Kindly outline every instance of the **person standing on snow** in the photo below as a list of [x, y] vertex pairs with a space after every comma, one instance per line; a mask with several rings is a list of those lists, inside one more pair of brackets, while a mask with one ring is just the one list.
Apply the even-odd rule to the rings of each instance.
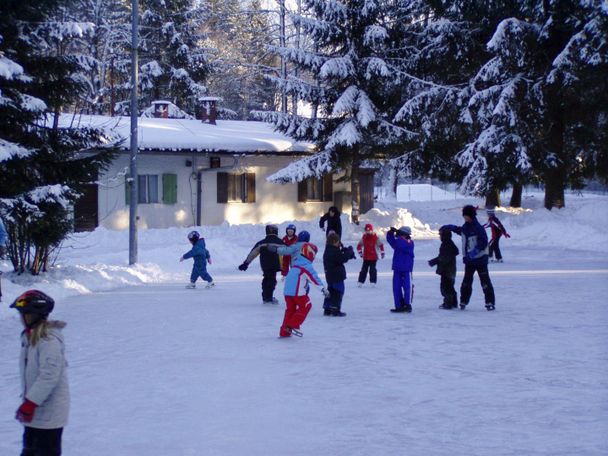
[[447, 309], [458, 308], [457, 294], [454, 287], [457, 269], [456, 264], [456, 257], [460, 252], [452, 240], [452, 232], [448, 229], [440, 229], [439, 232], [441, 241], [441, 245], [439, 251], [439, 255], [428, 262], [429, 266], [437, 266], [436, 273], [441, 276], [440, 285], [440, 291], [443, 298], [443, 303], [438, 308]]
[[406, 225], [398, 229], [391, 227], [387, 235], [387, 241], [394, 251], [392, 263], [393, 277], [393, 287], [394, 307], [390, 312], [400, 313], [404, 312], [409, 313], [412, 311], [412, 288], [411, 277], [413, 269], [414, 257], [414, 243], [411, 237], [411, 228]]
[[[327, 210], [329, 211], [320, 218], [319, 224], [320, 228], [326, 231], [326, 235], [329, 235], [330, 231], [334, 231], [341, 239], [342, 232], [342, 228], [339, 210], [334, 205]], [[326, 221], [328, 226], [325, 228]]]
[[488, 221], [484, 226], [484, 228], [490, 228], [492, 236], [489, 245], [489, 249], [488, 253], [489, 257], [489, 261], [493, 262], [494, 261], [493, 257], [496, 256], [496, 262], [503, 262], [503, 258], [499, 246], [500, 237], [504, 234], [505, 238], [510, 238], [510, 236], [500, 221], [495, 214], [495, 209], [489, 208], [491, 209], [487, 209]]
[[364, 233], [361, 239], [357, 245], [357, 250], [360, 256], [363, 260], [363, 264], [358, 279], [358, 287], [361, 287], [365, 281], [369, 270], [370, 283], [374, 286], [377, 281], [377, 273], [376, 264], [378, 260], [378, 250], [382, 259], [385, 256], [384, 247], [377, 234], [373, 232], [373, 226], [370, 224], [366, 224]]
[[471, 205], [467, 205], [462, 208], [462, 213], [465, 223], [460, 227], [453, 225], [444, 225], [441, 229], [447, 229], [461, 236], [463, 261], [465, 265], [465, 272], [460, 291], [460, 307], [463, 311], [468, 304], [472, 293], [472, 284], [475, 271], [478, 274], [484, 295], [485, 301], [485, 306], [488, 311], [495, 311], [495, 296], [493, 286], [491, 282], [488, 270], [488, 241], [486, 231], [476, 218], [476, 208]]
[[49, 321], [48, 317], [54, 307], [54, 300], [43, 292], [36, 290], [29, 290], [17, 297], [9, 307], [18, 309], [25, 329], [21, 334], [20, 373], [23, 401], [16, 413], [16, 419], [24, 425], [22, 456], [60, 456], [62, 449], [62, 432], [67, 423], [70, 405], [70, 397], [68, 383], [64, 339], [61, 331], [66, 324], [60, 321]]
[[329, 296], [325, 298], [323, 306], [325, 316], [332, 316], [343, 317], [347, 314], [341, 311], [342, 300], [345, 290], [346, 271], [344, 265], [348, 261], [355, 258], [354, 250], [352, 246], [346, 247], [342, 247], [337, 233], [330, 233], [327, 237], [326, 247], [323, 256], [323, 263]]
[[[289, 246], [293, 245], [298, 242], [298, 238], [296, 235], [296, 226], [292, 224], [289, 224], [286, 229], [286, 235], [282, 239], [284, 245]], [[290, 268], [292, 259], [290, 255], [282, 255], [282, 262], [281, 275], [285, 278]]]
[[273, 295], [277, 283], [276, 274], [281, 271], [281, 265], [280, 258], [276, 251], [272, 251], [266, 248], [261, 248], [262, 245], [269, 244], [283, 245], [283, 241], [278, 236], [278, 226], [270, 224], [265, 227], [266, 237], [256, 243], [248, 255], [246, 260], [237, 268], [242, 271], [246, 271], [250, 263], [259, 255], [260, 257], [260, 264], [263, 272], [262, 287], [262, 298], [264, 304], [278, 304], [279, 302]]
[[211, 264], [211, 259], [209, 251], [206, 248], [205, 240], [200, 235], [197, 231], [192, 231], [188, 234], [188, 238], [193, 248], [182, 256], [179, 261], [181, 262], [192, 257], [194, 261], [189, 284], [185, 287], [193, 290], [196, 286], [195, 282], [199, 277], [207, 282], [206, 289], [215, 286], [212, 278], [207, 271], [207, 263]]
[[284, 318], [280, 330], [280, 337], [285, 338], [292, 335], [301, 336], [300, 328], [311, 309], [312, 305], [308, 293], [311, 283], [320, 289], [323, 294], [327, 299], [329, 292], [325, 289], [325, 285], [316, 272], [312, 264], [318, 251], [317, 247], [313, 244], [307, 242], [302, 245], [300, 254], [295, 257], [292, 266], [285, 280], [284, 293], [286, 304], [286, 308]]

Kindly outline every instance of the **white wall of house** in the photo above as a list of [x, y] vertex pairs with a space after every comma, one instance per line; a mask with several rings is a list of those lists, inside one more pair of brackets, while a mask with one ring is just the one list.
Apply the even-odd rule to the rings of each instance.
[[[254, 203], [237, 202], [217, 203], [217, 170], [209, 168], [209, 156], [205, 154], [186, 155], [140, 154], [137, 161], [138, 175], [158, 176], [158, 203], [138, 204], [138, 228], [188, 227], [196, 225], [197, 203], [197, 170], [202, 170], [201, 195], [201, 225], [217, 225], [226, 221], [232, 224], [257, 223], [279, 223], [292, 220], [311, 220], [323, 214], [333, 202], [298, 202], [297, 184], [274, 184], [267, 181], [267, 177], [290, 163], [295, 158], [288, 156], [240, 156], [237, 169], [219, 169], [223, 172], [234, 173], [255, 173], [256, 194]], [[100, 225], [110, 229], [127, 229], [129, 220], [129, 207], [125, 203], [125, 173], [128, 173], [129, 159], [128, 154], [121, 154], [99, 180], [99, 217]], [[162, 174], [177, 174], [177, 200], [175, 204], [162, 204]], [[232, 156], [221, 155], [221, 167], [234, 165]], [[347, 190], [346, 183], [334, 183], [334, 192]]]

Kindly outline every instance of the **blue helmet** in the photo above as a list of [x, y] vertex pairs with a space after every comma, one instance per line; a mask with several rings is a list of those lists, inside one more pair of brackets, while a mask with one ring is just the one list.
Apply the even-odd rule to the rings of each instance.
[[195, 242], [199, 240], [200, 236], [200, 234], [196, 231], [195, 230], [188, 233], [188, 238], [191, 242]]
[[309, 242], [310, 240], [310, 233], [307, 231], [304, 230], [300, 232], [298, 236], [298, 242]]
[[293, 230], [294, 234], [296, 233], [296, 226], [293, 224], [289, 224], [286, 228], [286, 233], [289, 230]]

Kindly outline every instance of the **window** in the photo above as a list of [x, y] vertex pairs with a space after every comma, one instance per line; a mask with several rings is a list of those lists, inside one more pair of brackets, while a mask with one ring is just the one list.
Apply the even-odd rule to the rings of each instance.
[[255, 173], [230, 174], [221, 172], [217, 172], [217, 202], [221, 203], [236, 202], [251, 203], [255, 202]]
[[310, 178], [300, 182], [298, 185], [298, 202], [315, 201], [333, 201], [333, 177], [330, 173], [320, 178]]
[[[157, 175], [138, 175], [138, 204], [142, 204], [159, 203], [159, 193], [158, 182], [159, 180]], [[129, 178], [128, 175], [125, 180], [125, 204], [130, 205], [130, 186], [128, 182]]]
[[138, 175], [138, 203], [140, 204], [159, 203], [158, 182], [158, 175]]

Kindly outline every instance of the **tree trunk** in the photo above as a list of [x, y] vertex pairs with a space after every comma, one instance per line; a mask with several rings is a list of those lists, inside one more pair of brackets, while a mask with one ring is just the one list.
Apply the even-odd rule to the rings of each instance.
[[500, 206], [500, 190], [495, 188], [489, 191], [486, 195], [485, 203], [485, 207], [487, 208]]
[[389, 188], [393, 197], [396, 199], [397, 194], [396, 196], [398, 181], [398, 177], [396, 167], [392, 166], [390, 170], [389, 177]]
[[513, 184], [512, 193], [510, 201], [510, 206], [513, 207], [520, 208], [521, 206], [522, 200], [523, 186], [520, 182], [516, 182], [514, 183]]
[[545, 174], [545, 190], [544, 207], [549, 210], [553, 208], [557, 208], [559, 209], [565, 207], [565, 179], [564, 174], [560, 169], [547, 171]]
[[359, 225], [360, 192], [359, 171], [359, 161], [356, 156], [357, 152], [354, 152], [355, 156], [352, 161], [351, 178], [351, 192], [352, 200], [351, 219], [352, 223]]

